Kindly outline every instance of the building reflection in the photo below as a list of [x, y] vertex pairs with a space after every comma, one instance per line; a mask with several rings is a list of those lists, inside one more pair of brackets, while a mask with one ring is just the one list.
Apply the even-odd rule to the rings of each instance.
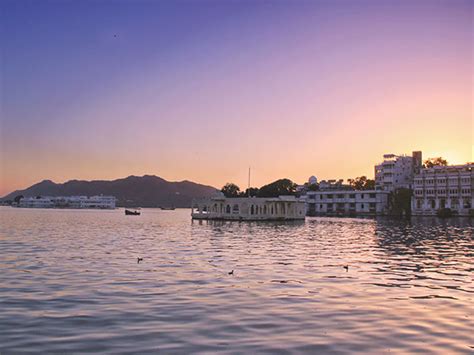
[[410, 219], [396, 219], [380, 218], [376, 219], [375, 228], [374, 232], [376, 237], [375, 240], [380, 250], [384, 251], [391, 263], [398, 260], [401, 265], [405, 266], [409, 265], [414, 268], [420, 268], [418, 264], [429, 265], [439, 267], [443, 264], [454, 262], [463, 262], [464, 258], [474, 257], [474, 251], [471, 256], [466, 255], [467, 244], [473, 244], [473, 220], [468, 218], [458, 218], [442, 219], [434, 217], [413, 217]]

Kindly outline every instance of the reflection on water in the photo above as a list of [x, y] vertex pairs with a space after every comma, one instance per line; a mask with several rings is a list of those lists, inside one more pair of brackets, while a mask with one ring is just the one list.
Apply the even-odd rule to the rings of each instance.
[[[125, 217], [122, 211], [35, 210], [0, 208], [0, 352], [77, 352], [98, 351], [111, 353], [153, 351], [186, 353], [192, 351], [244, 352], [371, 352], [401, 352], [472, 353], [474, 346], [473, 282], [474, 260], [473, 226], [468, 219], [441, 220], [434, 218], [420, 218], [411, 220], [314, 218], [292, 223], [190, 221], [188, 210], [167, 211], [144, 209], [141, 217]], [[137, 256], [145, 260], [137, 265]]]

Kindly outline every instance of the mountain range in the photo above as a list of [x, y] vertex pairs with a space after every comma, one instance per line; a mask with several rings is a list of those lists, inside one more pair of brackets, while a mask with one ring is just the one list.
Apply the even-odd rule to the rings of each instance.
[[102, 180], [85, 181], [81, 180], [71, 180], [64, 183], [55, 183], [50, 180], [44, 180], [25, 189], [15, 191], [3, 197], [2, 200], [12, 200], [17, 196], [22, 195], [26, 197], [43, 196], [66, 196], [83, 195], [87, 196], [100, 195], [111, 195], [117, 197], [117, 206], [130, 207], [157, 207], [164, 206], [168, 207], [172, 206], [177, 207], [190, 207], [193, 198], [198, 198], [207, 197], [215, 194], [217, 190], [213, 187], [192, 182], [187, 180], [176, 182], [171, 182], [157, 176], [151, 175], [145, 175], [143, 176], [129, 176], [125, 178], [110, 181]]

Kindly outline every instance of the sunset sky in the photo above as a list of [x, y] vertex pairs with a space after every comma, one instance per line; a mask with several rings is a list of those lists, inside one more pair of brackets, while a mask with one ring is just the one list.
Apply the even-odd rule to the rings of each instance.
[[287, 1], [47, 1], [1, 0], [1, 47], [0, 196], [45, 179], [62, 182], [72, 179], [112, 179], [132, 175], [155, 174], [169, 180], [190, 180], [219, 187], [230, 180], [246, 188], [248, 167], [252, 166], [252, 185], [259, 186], [284, 176], [302, 184], [312, 174], [321, 179], [373, 176], [373, 165], [381, 161], [383, 153], [410, 154], [412, 150], [422, 150], [424, 158], [443, 155], [451, 164], [473, 161], [473, 1]]

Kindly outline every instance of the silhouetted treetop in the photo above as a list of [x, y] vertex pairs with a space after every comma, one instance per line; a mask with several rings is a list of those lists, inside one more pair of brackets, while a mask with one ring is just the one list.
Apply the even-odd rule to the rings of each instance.
[[351, 187], [356, 190], [374, 190], [375, 188], [375, 181], [371, 179], [369, 179], [365, 176], [360, 176], [362, 177], [357, 177], [354, 179], [348, 179], [348, 181]]
[[288, 179], [280, 179], [276, 181], [261, 187], [258, 193], [258, 197], [277, 197], [281, 195], [295, 195], [297, 185]]
[[226, 197], [238, 197], [240, 193], [240, 187], [233, 183], [227, 183], [222, 187], [221, 191], [224, 195]]
[[448, 164], [447, 160], [446, 160], [441, 157], [437, 157], [433, 158], [430, 158], [424, 161], [424, 166], [427, 168], [431, 168], [435, 166], [447, 166]]

